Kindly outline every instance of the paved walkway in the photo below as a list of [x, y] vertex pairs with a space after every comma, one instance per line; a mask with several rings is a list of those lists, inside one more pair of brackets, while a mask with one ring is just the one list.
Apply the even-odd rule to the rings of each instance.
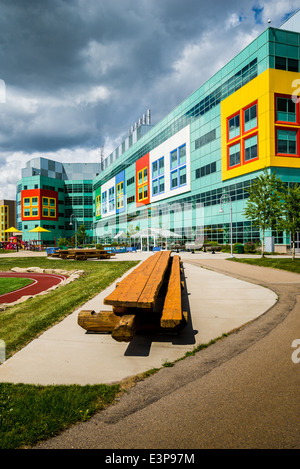
[[[292, 361], [292, 354], [295, 350], [292, 345], [296, 339], [300, 340], [300, 275], [225, 261], [221, 256], [211, 258], [204, 256], [188, 258], [184, 255], [184, 265], [189, 279], [187, 265], [191, 262], [204, 266], [207, 273], [211, 274], [211, 269], [217, 269], [221, 279], [238, 276], [255, 284], [265, 285], [276, 293], [279, 299], [274, 306], [249, 324], [198, 353], [177, 363], [173, 368], [162, 368], [158, 373], [138, 383], [120, 398], [118, 403], [95, 415], [90, 421], [75, 425], [56, 437], [38, 445], [37, 449], [108, 449], [110, 454], [115, 449], [133, 449], [147, 449], [155, 453], [161, 449], [170, 450], [219, 449], [300, 449], [299, 391], [300, 387], [300, 363]], [[224, 291], [217, 290], [211, 299], [218, 299]], [[190, 271], [191, 275], [202, 270], [195, 266], [198, 270]], [[238, 289], [233, 289], [234, 296], [238, 296]]]
[[[200, 344], [206, 343], [251, 321], [264, 313], [276, 303], [278, 295], [271, 290], [249, 281], [236, 278], [203, 267], [209, 267], [210, 262], [217, 262], [220, 267], [223, 262], [227, 263], [225, 254], [218, 254], [215, 261], [211, 254], [199, 254], [182, 253], [186, 286], [184, 298], [184, 309], [189, 312], [189, 324], [179, 335], [165, 334], [146, 335], [138, 334], [130, 344], [117, 342], [108, 334], [96, 334], [88, 333], [77, 324], [78, 313], [81, 309], [106, 310], [111, 308], [103, 304], [103, 299], [115, 288], [115, 283], [78, 309], [72, 314], [34, 340], [0, 366], [0, 380], [4, 382], [20, 382], [36, 384], [91, 384], [116, 382], [153, 368], [159, 368], [167, 361], [172, 362]], [[109, 262], [125, 259], [143, 259], [152, 254], [146, 253], [119, 254]]]

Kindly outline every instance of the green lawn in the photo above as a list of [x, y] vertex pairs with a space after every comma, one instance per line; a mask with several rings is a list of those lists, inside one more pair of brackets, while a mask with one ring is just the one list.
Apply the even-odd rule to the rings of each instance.
[[10, 307], [4, 311], [0, 311], [0, 339], [4, 340], [6, 345], [6, 356], [7, 358], [24, 346], [45, 330], [61, 320], [104, 289], [116, 279], [122, 275], [137, 263], [132, 261], [122, 262], [115, 262], [103, 261], [99, 262], [81, 261], [52, 260], [47, 258], [33, 257], [29, 259], [4, 257], [0, 259], [0, 271], [7, 271], [14, 267], [26, 267], [37, 266], [43, 268], [50, 268], [71, 270], [78, 269], [86, 271], [79, 279], [65, 286], [51, 292], [43, 296], [38, 296], [18, 305]]
[[[0, 449], [12, 449], [36, 444], [40, 440], [49, 438], [73, 423], [89, 419], [91, 415], [113, 401], [120, 389], [120, 385], [66, 386], [39, 386], [22, 384], [0, 383]], [[0, 339], [5, 341], [7, 358], [20, 349], [42, 332], [69, 314], [93, 297], [136, 264], [136, 262], [116, 262], [102, 261], [98, 262], [53, 260], [39, 257], [27, 259], [9, 257], [0, 259], [0, 271], [7, 271], [14, 267], [26, 267], [37, 266], [43, 268], [50, 268], [70, 270], [78, 269], [86, 271], [84, 275], [77, 280], [46, 295], [30, 299], [19, 305], [0, 312]]]
[[262, 258], [238, 258], [230, 259], [231, 261], [238, 262], [265, 267], [274, 268], [288, 271], [300, 274], [300, 259], [296, 259], [292, 260], [291, 258], [273, 258], [266, 257]]
[[30, 279], [21, 278], [17, 278], [1, 277], [0, 280], [0, 295], [2, 295], [16, 290], [26, 286], [34, 282]]
[[39, 386], [20, 384], [0, 383], [0, 449], [13, 449], [33, 445], [39, 441], [53, 436], [75, 422], [86, 421], [96, 412], [112, 402], [120, 389], [120, 385], [105, 385], [81, 386], [77, 385], [65, 386]]

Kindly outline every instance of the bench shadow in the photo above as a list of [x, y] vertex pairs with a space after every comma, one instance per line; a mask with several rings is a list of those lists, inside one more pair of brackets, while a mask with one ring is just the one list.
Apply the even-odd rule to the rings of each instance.
[[[192, 345], [196, 343], [195, 336], [199, 331], [194, 330], [192, 320], [190, 308], [189, 297], [184, 271], [184, 267], [181, 276], [181, 281], [183, 281], [184, 286], [181, 297], [182, 303], [182, 311], [186, 311], [188, 319], [187, 324], [180, 330], [171, 330], [165, 331], [161, 328], [157, 327], [158, 330], [154, 332], [137, 331], [137, 332], [133, 340], [129, 344], [123, 356], [138, 356], [145, 357], [150, 355], [151, 346], [153, 342], [160, 343], [170, 343], [173, 345]], [[158, 321], [158, 325], [162, 310], [165, 292], [166, 285], [163, 285], [156, 303], [154, 311], [157, 315]]]

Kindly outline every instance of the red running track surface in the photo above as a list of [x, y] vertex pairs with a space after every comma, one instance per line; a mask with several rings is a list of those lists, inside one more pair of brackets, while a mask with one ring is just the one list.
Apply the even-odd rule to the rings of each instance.
[[35, 295], [50, 288], [51, 287], [60, 283], [68, 277], [61, 275], [54, 274], [36, 273], [22, 273], [0, 272], [0, 283], [1, 281], [1, 277], [5, 277], [7, 278], [12, 277], [27, 278], [32, 279], [34, 283], [14, 291], [0, 296], [0, 303], [12, 303], [18, 300], [23, 296], [30, 296]]

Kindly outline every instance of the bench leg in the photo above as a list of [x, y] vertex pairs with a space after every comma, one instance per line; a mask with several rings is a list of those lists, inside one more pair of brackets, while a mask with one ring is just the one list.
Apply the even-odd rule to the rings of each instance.
[[109, 311], [104, 311], [97, 313], [92, 310], [81, 310], [78, 315], [78, 325], [84, 329], [88, 331], [95, 332], [102, 332], [111, 333], [120, 321], [120, 317], [116, 316], [113, 312]]
[[129, 315], [124, 315], [119, 318], [119, 322], [113, 330], [111, 335], [116, 341], [121, 342], [130, 342], [134, 338], [136, 331], [136, 319], [135, 315], [133, 315], [127, 314]]

